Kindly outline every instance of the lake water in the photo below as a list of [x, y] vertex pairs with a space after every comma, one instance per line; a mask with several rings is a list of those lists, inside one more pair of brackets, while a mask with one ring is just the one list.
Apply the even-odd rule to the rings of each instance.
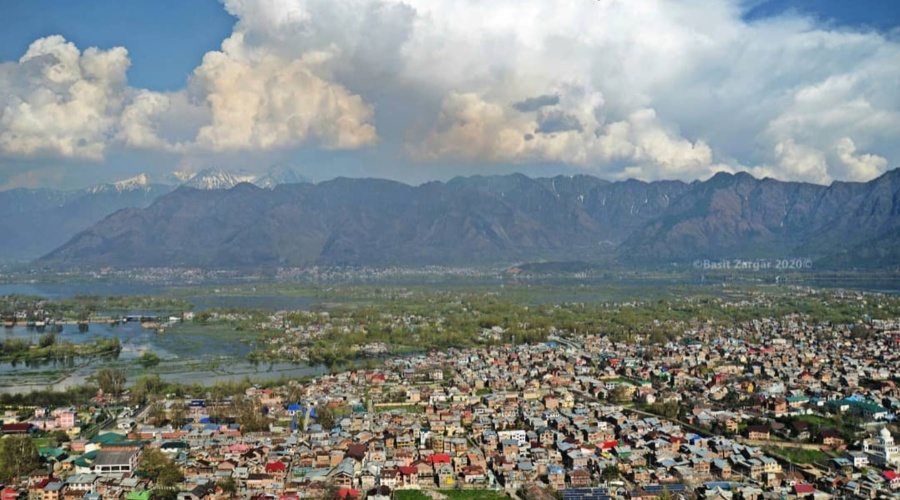
[[[215, 336], [214, 332], [193, 333], [190, 329], [186, 331], [179, 330], [175, 333], [158, 333], [154, 330], [142, 328], [138, 322], [126, 322], [118, 325], [98, 324], [91, 324], [88, 331], [81, 332], [76, 324], [64, 324], [62, 331], [57, 334], [57, 342], [88, 343], [98, 339], [119, 338], [122, 348], [118, 360], [132, 360], [138, 358], [145, 352], [153, 352], [164, 360], [183, 359], [199, 359], [213, 357], [244, 357], [252, 350], [252, 346], [241, 342], [209, 342]], [[0, 340], [15, 339], [22, 339], [35, 343], [45, 333], [37, 329], [23, 326], [16, 326], [12, 328], [0, 328]], [[10, 363], [0, 363], [0, 373], [8, 371]]]
[[[165, 334], [143, 328], [137, 321], [117, 325], [91, 324], [87, 332], [81, 332], [76, 325], [65, 325], [57, 335], [57, 342], [85, 343], [99, 339], [117, 337], [123, 347], [117, 358], [85, 358], [24, 362], [0, 362], [0, 393], [18, 393], [50, 388], [61, 390], [84, 384], [95, 371], [106, 365], [119, 365], [131, 370], [141, 370], [136, 361], [145, 351], [157, 354], [164, 362], [158, 369], [149, 369], [147, 373], [158, 373], [164, 380], [209, 384], [219, 381], [237, 381], [247, 379], [254, 381], [266, 381], [283, 377], [296, 378], [325, 373], [324, 367], [287, 363], [253, 365], [244, 360], [253, 349], [252, 345], [234, 338], [233, 332], [222, 332], [229, 340], [216, 342], [216, 330], [189, 328], [171, 328]], [[11, 328], [0, 328], [0, 340], [21, 339], [34, 343], [46, 332], [23, 326], [16, 326]]]
[[75, 282], [71, 283], [0, 283], [0, 296], [7, 295], [25, 295], [42, 297], [50, 299], [64, 299], [79, 295], [111, 296], [134, 295], [154, 295], [165, 289], [158, 286], [141, 284], [96, 282]]
[[[41, 297], [53, 300], [72, 298], [79, 295], [102, 296], [118, 296], [157, 295], [170, 291], [169, 287], [141, 284], [94, 282], [75, 282], [71, 283], [0, 283], [0, 295], [25, 295]], [[255, 309], [275, 311], [280, 310], [303, 310], [308, 309], [317, 303], [318, 299], [311, 295], [267, 295], [251, 294], [245, 295], [235, 294], [221, 295], [213, 293], [205, 294], [189, 295], [182, 298], [192, 304], [197, 311], [213, 309]]]

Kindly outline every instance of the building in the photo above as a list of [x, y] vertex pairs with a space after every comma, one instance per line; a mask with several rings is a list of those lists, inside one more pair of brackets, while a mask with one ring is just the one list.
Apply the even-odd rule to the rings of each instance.
[[869, 455], [871, 463], [882, 466], [888, 467], [900, 465], [900, 446], [896, 445], [889, 431], [886, 427], [881, 430], [878, 439], [867, 439], [863, 441], [863, 451]]
[[120, 475], [131, 474], [136, 468], [139, 452], [138, 448], [112, 451], [108, 450], [103, 450], [99, 451], [92, 465], [93, 473], [101, 475]]

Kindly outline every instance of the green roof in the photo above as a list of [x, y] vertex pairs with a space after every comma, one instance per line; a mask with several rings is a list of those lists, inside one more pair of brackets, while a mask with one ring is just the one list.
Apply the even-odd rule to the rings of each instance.
[[105, 433], [99, 434], [91, 440], [96, 443], [103, 445], [108, 444], [118, 444], [126, 441], [125, 436], [116, 433], [109, 432]]
[[131, 491], [126, 494], [126, 500], [149, 500], [152, 493], [148, 490], [142, 490], [140, 491]]
[[64, 454], [64, 450], [60, 448], [46, 447], [42, 447], [38, 450], [41, 457], [46, 458], [57, 458]]

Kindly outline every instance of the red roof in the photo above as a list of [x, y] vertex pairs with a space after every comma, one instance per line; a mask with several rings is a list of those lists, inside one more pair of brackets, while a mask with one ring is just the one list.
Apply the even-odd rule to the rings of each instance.
[[798, 484], [794, 486], [795, 494], [809, 494], [814, 493], [815, 489], [811, 484]]
[[282, 472], [286, 470], [286, 465], [282, 462], [274, 461], [276, 462], [271, 462], [267, 463], [265, 468], [266, 472]]
[[426, 461], [433, 464], [436, 463], [451, 463], [451, 457], [447, 454], [434, 454], [426, 457]]
[[358, 498], [360, 491], [355, 489], [349, 488], [342, 488], [337, 492], [337, 496], [342, 499], [351, 498]]
[[888, 470], [883, 473], [884, 477], [888, 480], [891, 481], [897, 480], [900, 476], [898, 473], [892, 470]]
[[618, 446], [618, 441], [616, 440], [609, 440], [611, 441], [606, 441], [601, 445], [601, 449], [605, 450], [612, 449]]
[[407, 476], [416, 475], [418, 474], [418, 470], [416, 467], [408, 466], [402, 466], [398, 468], [400, 469], [399, 470], [403, 475]]
[[10, 424], [4, 424], [0, 429], [4, 433], [25, 433], [29, 432], [32, 426], [30, 423], [14, 423]]
[[18, 491], [12, 488], [8, 487], [0, 491], [0, 497], [4, 500], [13, 500], [18, 498]]

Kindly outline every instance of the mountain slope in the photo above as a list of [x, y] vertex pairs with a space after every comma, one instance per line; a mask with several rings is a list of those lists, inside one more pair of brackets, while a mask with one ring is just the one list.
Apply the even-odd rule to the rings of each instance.
[[111, 213], [126, 207], [146, 207], [159, 196], [170, 191], [170, 187], [151, 184], [140, 176], [118, 183], [101, 185], [78, 191], [67, 191], [16, 189], [0, 192], [0, 242], [0, 262], [11, 262], [32, 260], [48, 252], [69, 240], [72, 236], [96, 223]]
[[[608, 182], [587, 176], [532, 179], [522, 175], [459, 178], [413, 186], [387, 180], [341, 178], [317, 184], [285, 184], [266, 190], [243, 182], [229, 190], [204, 191], [183, 187], [159, 199], [147, 208], [120, 211], [81, 233], [43, 259], [43, 263], [66, 266], [95, 265], [130, 266], [181, 265], [220, 267], [329, 264], [366, 265], [462, 264], [517, 261], [527, 259], [607, 259], [615, 256], [635, 264], [681, 261], [697, 258], [808, 257], [821, 258], [843, 254], [851, 262], [867, 241], [882, 245], [894, 241], [900, 225], [898, 170], [867, 183], [837, 183], [827, 186], [756, 179], [747, 174], [719, 174], [704, 182]], [[897, 257], [890, 252], [879, 252], [879, 265], [891, 265]]]
[[[685, 189], [683, 183], [610, 183], [591, 178], [575, 180], [568, 178], [538, 179], [518, 176], [460, 178], [444, 183], [433, 182], [416, 187], [390, 181], [371, 179], [338, 179], [318, 184], [291, 184], [263, 190], [245, 183], [226, 191], [203, 191], [182, 187], [143, 210], [128, 210], [116, 213], [47, 256], [44, 262], [127, 266], [168, 264], [214, 266], [337, 264], [413, 264], [486, 262], [561, 254], [576, 256], [609, 255], [626, 234], [619, 227], [636, 227], [666, 208], [668, 201]], [[633, 197], [641, 198], [643, 210], [633, 209]]]

